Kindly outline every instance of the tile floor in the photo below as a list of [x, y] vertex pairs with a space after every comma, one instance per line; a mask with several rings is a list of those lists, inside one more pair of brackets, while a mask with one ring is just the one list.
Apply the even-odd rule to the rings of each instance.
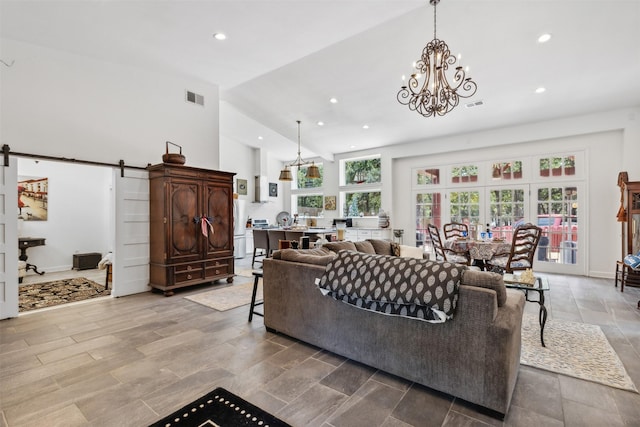
[[[488, 417], [466, 403], [289, 338], [266, 332], [260, 316], [248, 323], [248, 305], [221, 313], [187, 300], [183, 296], [228, 284], [224, 283], [186, 289], [168, 298], [154, 292], [119, 298], [105, 298], [27, 313], [0, 323], [0, 426], [146, 426], [220, 385], [297, 426], [524, 426], [640, 426], [640, 395], [524, 366], [522, 365], [509, 414], [504, 422]], [[626, 288], [624, 293], [613, 287], [613, 281], [570, 276], [549, 275], [552, 287], [548, 297], [551, 318], [600, 324], [635, 383], [640, 388], [640, 310], [636, 309], [640, 288]], [[527, 304], [526, 309], [536, 313], [537, 304]], [[248, 259], [238, 260], [238, 266], [246, 268]], [[252, 279], [238, 277], [234, 284]]]

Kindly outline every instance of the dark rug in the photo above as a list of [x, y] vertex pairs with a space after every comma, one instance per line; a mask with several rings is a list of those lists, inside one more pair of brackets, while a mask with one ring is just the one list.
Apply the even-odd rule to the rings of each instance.
[[150, 426], [148, 427], [193, 427], [200, 426], [239, 427], [247, 426], [256, 427], [292, 427], [286, 423], [228, 391], [222, 388], [217, 388], [211, 392]]
[[77, 277], [79, 278], [65, 279], [55, 281], [24, 285], [19, 285], [19, 312], [28, 311], [73, 302], [104, 296], [110, 295], [110, 290], [105, 290], [104, 286], [83, 277]]

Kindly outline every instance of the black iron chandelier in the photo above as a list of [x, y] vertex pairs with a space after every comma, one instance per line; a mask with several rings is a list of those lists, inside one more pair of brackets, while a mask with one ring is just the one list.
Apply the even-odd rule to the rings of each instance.
[[314, 162], [305, 161], [301, 158], [300, 143], [300, 126], [301, 122], [299, 120], [297, 121], [298, 127], [298, 148], [297, 157], [295, 161], [290, 164], [286, 165], [280, 172], [279, 179], [281, 181], [293, 181], [293, 177], [291, 171], [291, 167], [297, 167], [298, 169], [302, 166], [307, 165], [311, 162], [311, 165], [307, 167], [306, 176], [309, 179], [320, 178], [319, 168], [315, 164]]
[[449, 67], [453, 68], [457, 59], [450, 51], [448, 46], [443, 40], [439, 40], [436, 35], [436, 7], [440, 0], [430, 0], [430, 4], [434, 6], [434, 36], [432, 41], [423, 49], [421, 57], [415, 64], [416, 72], [408, 79], [408, 85], [403, 85], [397, 95], [397, 100], [404, 105], [408, 105], [411, 110], [416, 111], [425, 117], [443, 116], [455, 108], [459, 103], [460, 98], [467, 98], [473, 96], [477, 89], [476, 83], [466, 76], [465, 70], [460, 66], [456, 66], [450, 82], [447, 76]]

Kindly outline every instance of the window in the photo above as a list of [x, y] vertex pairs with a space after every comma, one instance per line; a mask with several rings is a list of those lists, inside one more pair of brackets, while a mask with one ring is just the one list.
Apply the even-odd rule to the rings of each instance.
[[421, 169], [416, 172], [416, 179], [417, 179], [416, 183], [419, 185], [435, 185], [440, 184], [440, 169]]
[[452, 191], [450, 194], [450, 220], [454, 222], [470, 224], [471, 223], [477, 223], [480, 218], [480, 191]]
[[426, 245], [431, 246], [429, 234], [427, 228], [428, 224], [432, 224], [439, 228], [443, 226], [441, 217], [442, 209], [442, 195], [438, 192], [432, 193], [420, 193], [416, 195], [416, 246]]
[[491, 173], [492, 180], [496, 180], [503, 179], [501, 180], [518, 179], [522, 179], [522, 161], [512, 161], [510, 162], [500, 162], [492, 164]]
[[344, 185], [380, 183], [381, 179], [381, 168], [380, 157], [364, 159], [344, 161]]
[[295, 169], [291, 169], [294, 174], [295, 178], [293, 182], [291, 191], [292, 195], [292, 214], [296, 214], [301, 217], [314, 217], [321, 216], [323, 212], [323, 192], [322, 192], [324, 172], [322, 163], [317, 163], [321, 178], [311, 179], [306, 178], [307, 169], [308, 165]]
[[564, 156], [558, 156], [539, 158], [539, 176], [543, 177], [547, 177], [551, 176], [555, 177], [562, 176], [571, 176], [575, 175], [576, 157], [573, 155], [568, 155]]
[[379, 156], [355, 159], [343, 160], [342, 180], [343, 184], [341, 194], [342, 209], [344, 216], [348, 217], [369, 216], [377, 216], [381, 208], [381, 192], [379, 186], [381, 182], [381, 161]]
[[475, 165], [465, 165], [463, 166], [455, 166], [451, 168], [451, 183], [459, 183], [478, 182], [478, 167]]

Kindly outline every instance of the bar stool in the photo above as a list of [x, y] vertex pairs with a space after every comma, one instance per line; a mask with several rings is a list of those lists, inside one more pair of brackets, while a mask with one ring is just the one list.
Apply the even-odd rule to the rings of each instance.
[[255, 310], [255, 307], [261, 305], [265, 305], [263, 300], [256, 302], [256, 297], [259, 281], [263, 276], [263, 270], [253, 270], [254, 282], [250, 307], [250, 311], [248, 321], [251, 322], [254, 314], [264, 317], [264, 314]]
[[[256, 262], [257, 257], [269, 257], [269, 244], [267, 230], [253, 229], [253, 234], [254, 246], [252, 262], [251, 266], [253, 267]], [[261, 264], [261, 261], [257, 261], [257, 262]]]

